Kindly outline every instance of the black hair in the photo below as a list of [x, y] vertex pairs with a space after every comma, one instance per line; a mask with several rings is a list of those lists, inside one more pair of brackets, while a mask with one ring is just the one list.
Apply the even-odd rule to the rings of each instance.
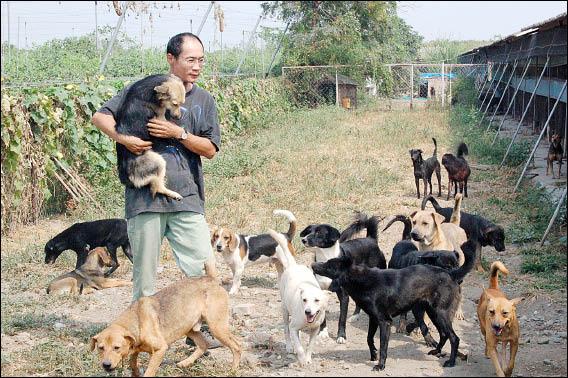
[[192, 33], [188, 32], [184, 32], [176, 35], [172, 37], [169, 41], [167, 45], [167, 52], [173, 55], [177, 59], [181, 52], [181, 47], [186, 37], [195, 39], [199, 42], [204, 50], [204, 46], [202, 42], [198, 36]]

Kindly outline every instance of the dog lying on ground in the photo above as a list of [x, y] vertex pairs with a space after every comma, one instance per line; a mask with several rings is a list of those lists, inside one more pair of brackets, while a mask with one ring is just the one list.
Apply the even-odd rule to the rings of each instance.
[[564, 154], [563, 148], [561, 143], [562, 139], [559, 134], [556, 133], [552, 135], [550, 144], [547, 156], [547, 165], [546, 176], [551, 169], [553, 178], [555, 178], [553, 166], [554, 161], [558, 161], [558, 178], [562, 177], [561, 176], [561, 170], [563, 154]]
[[351, 297], [369, 316], [369, 325], [367, 339], [372, 362], [377, 360], [377, 350], [374, 343], [374, 336], [378, 327], [380, 331], [380, 352], [379, 361], [373, 370], [384, 370], [386, 361], [392, 317], [397, 316], [411, 309], [416, 319], [423, 322], [424, 311], [429, 316], [440, 334], [440, 341], [435, 349], [428, 353], [440, 356], [443, 347], [449, 338], [451, 346], [450, 358], [444, 363], [445, 367], [454, 367], [459, 345], [459, 339], [452, 327], [452, 319], [460, 301], [461, 293], [459, 284], [472, 268], [474, 259], [475, 241], [471, 240], [460, 246], [466, 257], [464, 265], [450, 271], [434, 266], [421, 264], [399, 269], [378, 269], [356, 264], [348, 254], [321, 263], [317, 262], [312, 264], [313, 272], [338, 281]]
[[177, 119], [181, 118], [181, 107], [184, 103], [186, 91], [182, 81], [174, 75], [151, 75], [134, 83], [127, 89], [116, 116], [116, 131], [120, 134], [135, 136], [144, 140], [152, 142], [152, 150], [146, 150], [141, 156], [130, 152], [123, 144], [116, 143], [118, 169], [120, 181], [125, 185], [132, 185], [138, 189], [148, 185], [153, 197], [159, 193], [177, 200], [183, 199], [180, 194], [165, 187], [166, 161], [156, 150], [166, 147], [169, 142], [165, 139], [151, 136], [147, 128], [148, 121], [154, 117], [165, 121], [166, 110]]
[[[468, 239], [474, 238], [479, 241], [478, 248], [476, 254], [475, 269], [480, 272], [484, 271], [481, 261], [481, 251], [483, 246], [492, 246], [498, 251], [505, 251], [505, 236], [503, 227], [495, 224], [485, 218], [478, 215], [471, 214], [461, 211], [461, 216], [459, 225], [465, 232]], [[428, 196], [423, 199], [421, 209], [424, 210], [428, 201], [430, 201], [435, 211], [444, 216], [446, 222], [450, 221], [453, 210], [452, 208], [442, 208], [433, 196]]]
[[448, 175], [448, 192], [447, 199], [449, 201], [452, 185], [454, 185], [454, 198], [457, 193], [458, 187], [459, 184], [459, 192], [464, 194], [466, 198], [468, 197], [467, 188], [467, 184], [471, 171], [469, 165], [463, 156], [468, 154], [468, 149], [466, 144], [463, 142], [459, 144], [457, 152], [457, 157], [452, 154], [447, 153], [442, 156], [442, 165], [446, 168]]
[[103, 268], [112, 266], [113, 261], [104, 247], [98, 247], [86, 252], [87, 256], [85, 263], [71, 272], [61, 275], [50, 282], [47, 289], [47, 294], [88, 294], [100, 289], [132, 285], [132, 281], [105, 278]]
[[[478, 304], [477, 311], [481, 331], [485, 339], [486, 346], [485, 351], [485, 355], [491, 358], [495, 368], [497, 376], [501, 377], [506, 376], [511, 376], [514, 368], [516, 354], [518, 349], [520, 332], [519, 325], [516, 315], [516, 305], [524, 298], [516, 298], [509, 301], [498, 286], [498, 272], [500, 271], [505, 275], [509, 274], [506, 268], [501, 262], [497, 261], [492, 264], [490, 269], [489, 288], [484, 290], [481, 296]], [[510, 344], [510, 358], [507, 364], [506, 361], [506, 344]], [[497, 347], [499, 343], [502, 346], [501, 363], [497, 355]]]
[[201, 323], [205, 321], [214, 337], [230, 349], [233, 355], [232, 368], [237, 369], [241, 355], [241, 347], [236, 337], [231, 334], [229, 326], [229, 297], [218, 281], [213, 263], [205, 263], [206, 276], [198, 277], [184, 278], [170, 285], [151, 296], [141, 298], [132, 304], [113, 322], [105, 329], [91, 339], [90, 345], [91, 351], [97, 348], [103, 369], [107, 372], [112, 372], [123, 359], [130, 355], [130, 366], [133, 376], [139, 376], [138, 359], [139, 353], [147, 351], [150, 355], [149, 364], [143, 376], [155, 376], [169, 346], [175, 341], [186, 336], [192, 339], [197, 347], [189, 357], [177, 363], [180, 368], [188, 367], [207, 351], [207, 343], [200, 331]]
[[[232, 272], [233, 276], [232, 286], [229, 292], [230, 295], [237, 293], [241, 285], [241, 280], [245, 267], [255, 263], [272, 262], [275, 258], [276, 249], [279, 248], [278, 244], [269, 234], [251, 235], [247, 235], [239, 234], [227, 228], [214, 226], [211, 231], [211, 245], [216, 251], [221, 253], [225, 261], [229, 266]], [[291, 242], [296, 232], [297, 224], [296, 218], [290, 211], [284, 210], [274, 210], [273, 214], [286, 217], [289, 223], [289, 229], [284, 235], [288, 241], [288, 248], [295, 257], [295, 251]], [[277, 270], [280, 265], [276, 264]]]
[[[360, 212], [356, 214], [354, 222], [341, 233], [334, 227], [328, 224], [313, 224], [306, 227], [300, 234], [302, 243], [307, 247], [315, 247], [315, 262], [324, 262], [332, 258], [349, 254], [356, 264], [363, 264], [370, 267], [386, 268], [386, 260], [377, 243], [378, 225], [379, 219], [375, 216], [370, 217]], [[346, 343], [346, 327], [349, 299], [348, 294], [338, 285], [331, 286], [333, 280], [316, 274], [317, 280], [323, 290], [336, 291], [340, 304], [340, 313], [336, 343]], [[355, 234], [359, 233], [363, 229], [367, 229], [367, 237], [348, 240]], [[321, 337], [325, 337], [328, 333], [325, 319], [321, 331]], [[360, 311], [358, 306], [352, 316], [357, 317]]]
[[428, 195], [428, 185], [430, 190], [430, 195], [432, 192], [432, 175], [435, 171], [437, 179], [439, 190], [438, 196], [441, 197], [441, 170], [440, 165], [437, 159], [437, 143], [435, 138], [432, 138], [435, 147], [434, 149], [433, 156], [424, 161], [422, 155], [423, 151], [420, 149], [413, 149], [409, 150], [412, 161], [417, 193], [417, 198], [420, 199], [419, 179], [422, 179], [424, 184], [424, 195]]
[[80, 268], [85, 262], [90, 248], [102, 247], [106, 247], [112, 258], [112, 264], [109, 270], [105, 274], [106, 278], [115, 271], [119, 265], [116, 250], [120, 246], [124, 254], [132, 262], [133, 258], [127, 232], [127, 223], [125, 219], [104, 219], [90, 222], [76, 223], [60, 233], [47, 242], [44, 249], [46, 264], [53, 264], [63, 251], [70, 249], [76, 252], [77, 256], [76, 268]]
[[[311, 363], [312, 349], [321, 324], [325, 318], [325, 313], [328, 301], [328, 296], [320, 287], [312, 271], [306, 266], [297, 264], [288, 247], [288, 242], [285, 236], [272, 230], [268, 230], [270, 234], [279, 245], [276, 254], [283, 267], [283, 271], [279, 281], [282, 304], [282, 311], [287, 352], [295, 352], [301, 366]], [[310, 337], [308, 345], [305, 352], [300, 339], [300, 330], [308, 333]]]

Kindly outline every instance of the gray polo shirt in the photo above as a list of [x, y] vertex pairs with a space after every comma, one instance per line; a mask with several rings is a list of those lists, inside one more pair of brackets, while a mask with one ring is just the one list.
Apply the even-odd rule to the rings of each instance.
[[[154, 144], [154, 150], [166, 159], [166, 187], [178, 193], [184, 198], [180, 202], [159, 194], [153, 199], [148, 186], [137, 188], [130, 186], [125, 186], [125, 218], [130, 218], [144, 212], [167, 212], [190, 211], [204, 214], [205, 193], [201, 157], [183, 146], [177, 139], [168, 139], [168, 142], [159, 147]], [[190, 112], [185, 112], [180, 120], [172, 119], [171, 121], [182, 127], [189, 133], [209, 139], [215, 146], [218, 152], [220, 145], [220, 131], [216, 106], [213, 97], [205, 90], [194, 84], [191, 90], [187, 92], [183, 107]], [[124, 90], [105, 103], [98, 112], [115, 116], [125, 90]]]

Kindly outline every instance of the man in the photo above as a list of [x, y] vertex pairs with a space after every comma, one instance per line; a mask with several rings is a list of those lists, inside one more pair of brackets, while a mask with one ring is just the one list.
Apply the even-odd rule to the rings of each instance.
[[[168, 146], [158, 151], [167, 162], [166, 179], [168, 188], [181, 194], [183, 199], [179, 201], [172, 201], [159, 194], [153, 199], [148, 187], [137, 188], [125, 186], [125, 214], [129, 239], [132, 247], [133, 257], [133, 300], [154, 294], [157, 269], [161, 244], [164, 236], [169, 240], [177, 265], [188, 276], [203, 276], [203, 263], [213, 257], [209, 239], [209, 229], [204, 217], [204, 185], [201, 156], [212, 159], [220, 147], [220, 132], [215, 101], [209, 93], [195, 84], [201, 72], [204, 62], [204, 49], [201, 40], [191, 33], [181, 33], [171, 38], [168, 43], [166, 56], [171, 72], [182, 80], [186, 89], [186, 99], [183, 107], [189, 111], [176, 123], [153, 118], [147, 125], [150, 134], [155, 137], [170, 139]], [[152, 147], [152, 143], [135, 137], [118, 134], [115, 128], [115, 116], [124, 91], [105, 103], [92, 117], [93, 124], [115, 141], [122, 144], [133, 153], [140, 154]]]

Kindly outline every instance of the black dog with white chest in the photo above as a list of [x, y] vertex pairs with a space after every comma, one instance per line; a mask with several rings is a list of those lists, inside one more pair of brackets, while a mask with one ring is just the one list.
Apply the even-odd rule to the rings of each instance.
[[117, 248], [121, 247], [126, 257], [132, 262], [133, 258], [127, 232], [127, 223], [125, 219], [105, 219], [88, 222], [76, 223], [60, 233], [47, 242], [44, 249], [46, 264], [54, 264], [56, 260], [62, 252], [69, 249], [75, 251], [77, 255], [76, 270], [85, 263], [89, 250], [98, 247], [106, 247], [113, 260], [113, 266], [104, 274], [106, 278], [115, 271], [119, 265], [117, 257]]
[[401, 269], [379, 269], [355, 264], [353, 259], [347, 254], [321, 263], [317, 262], [312, 264], [312, 268], [315, 273], [335, 280], [369, 316], [369, 325], [367, 339], [372, 361], [377, 361], [377, 350], [374, 343], [374, 336], [378, 327], [380, 331], [380, 352], [379, 361], [373, 370], [384, 370], [386, 361], [392, 318], [412, 309], [416, 319], [423, 319], [425, 311], [439, 332], [440, 340], [436, 348], [427, 354], [441, 356], [443, 347], [449, 338], [451, 349], [450, 358], [444, 363], [444, 367], [453, 367], [458, 353], [459, 339], [452, 327], [452, 320], [459, 304], [461, 295], [459, 283], [471, 270], [473, 266], [476, 240], [469, 240], [460, 246], [465, 255], [465, 263], [460, 267], [449, 271], [435, 266], [427, 265], [415, 265]]
[[[306, 247], [316, 247], [315, 262], [324, 262], [330, 259], [342, 256], [348, 256], [357, 264], [361, 264], [370, 267], [386, 268], [386, 260], [377, 243], [378, 225], [379, 221], [376, 216], [369, 217], [361, 212], [356, 214], [355, 221], [341, 233], [334, 227], [328, 224], [313, 224], [306, 227], [300, 234], [302, 242]], [[332, 285], [332, 279], [316, 275], [317, 280], [323, 290], [330, 290], [337, 293], [340, 303], [340, 314], [336, 342], [345, 344], [346, 336], [345, 331], [348, 311], [349, 297], [341, 285]], [[357, 238], [349, 240], [363, 229], [367, 229], [367, 236], [363, 238]], [[323, 335], [327, 332], [325, 319], [321, 327]], [[356, 307], [354, 316], [359, 314], [360, 308]]]

